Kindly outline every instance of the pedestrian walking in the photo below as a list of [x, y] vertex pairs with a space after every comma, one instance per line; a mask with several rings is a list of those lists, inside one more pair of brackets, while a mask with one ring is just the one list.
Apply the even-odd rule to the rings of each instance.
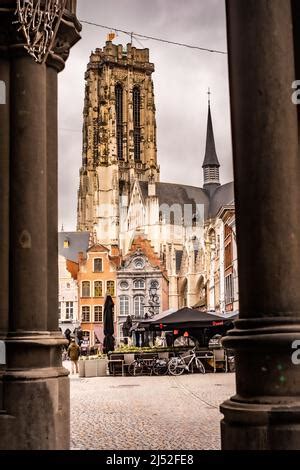
[[74, 374], [74, 370], [75, 368], [75, 372], [78, 373], [78, 361], [80, 350], [79, 346], [76, 343], [74, 337], [73, 339], [72, 337], [71, 342], [68, 348], [68, 354], [70, 358], [71, 362], [71, 373]]

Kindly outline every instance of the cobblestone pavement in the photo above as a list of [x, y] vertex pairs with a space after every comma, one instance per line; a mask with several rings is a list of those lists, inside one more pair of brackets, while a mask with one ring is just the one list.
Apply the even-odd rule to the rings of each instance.
[[220, 449], [220, 421], [222, 416], [219, 410], [219, 404], [226, 399], [234, 394], [234, 384], [235, 376], [231, 373], [209, 373], [204, 375], [200, 374], [185, 375], [178, 377], [165, 376], [161, 377], [152, 376], [134, 377], [115, 377], [81, 378], [71, 375], [71, 449], [108, 450], [171, 450], [200, 449]]

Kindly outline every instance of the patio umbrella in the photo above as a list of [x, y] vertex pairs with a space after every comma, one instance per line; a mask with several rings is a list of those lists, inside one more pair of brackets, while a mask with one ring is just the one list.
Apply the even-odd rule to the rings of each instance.
[[103, 348], [103, 352], [107, 354], [109, 351], [113, 351], [114, 349], [115, 340], [113, 336], [114, 332], [114, 303], [111, 296], [109, 295], [108, 295], [105, 302], [104, 307], [104, 335]]

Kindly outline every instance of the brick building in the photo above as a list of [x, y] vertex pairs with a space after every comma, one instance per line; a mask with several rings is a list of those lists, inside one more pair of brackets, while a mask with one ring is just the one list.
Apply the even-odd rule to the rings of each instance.
[[[84, 333], [84, 336], [88, 338], [90, 346], [101, 345], [103, 341], [103, 320], [105, 296], [107, 294], [111, 295], [116, 305], [116, 271], [120, 261], [117, 247], [112, 247], [111, 252], [99, 243], [89, 248], [85, 258], [81, 252], [79, 258], [78, 287], [79, 309], [79, 314], [81, 322], [81, 327]], [[116, 325], [116, 308], [115, 311], [115, 334], [117, 330]]]

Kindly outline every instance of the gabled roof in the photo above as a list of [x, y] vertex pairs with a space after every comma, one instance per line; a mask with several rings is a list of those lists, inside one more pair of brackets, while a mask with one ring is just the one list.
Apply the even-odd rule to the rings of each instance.
[[136, 234], [131, 242], [128, 252], [124, 258], [124, 262], [136, 256], [136, 253], [140, 252], [139, 253], [147, 258], [152, 266], [161, 268], [163, 270], [164, 268], [158, 254], [155, 250], [149, 239], [148, 239], [144, 233]]
[[109, 252], [109, 250], [104, 246], [100, 244], [95, 244], [93, 245], [86, 251], [91, 252]]
[[[58, 232], [58, 253], [62, 256], [69, 260], [74, 262], [78, 262], [78, 253], [81, 252], [86, 253], [88, 249], [89, 245], [90, 237], [90, 232]], [[65, 242], [68, 242], [68, 246], [65, 246]]]
[[212, 122], [210, 107], [210, 105], [209, 104], [208, 111], [207, 131], [206, 142], [206, 146], [205, 155], [202, 167], [208, 167], [215, 166], [220, 167], [220, 166], [216, 152], [214, 136]]

